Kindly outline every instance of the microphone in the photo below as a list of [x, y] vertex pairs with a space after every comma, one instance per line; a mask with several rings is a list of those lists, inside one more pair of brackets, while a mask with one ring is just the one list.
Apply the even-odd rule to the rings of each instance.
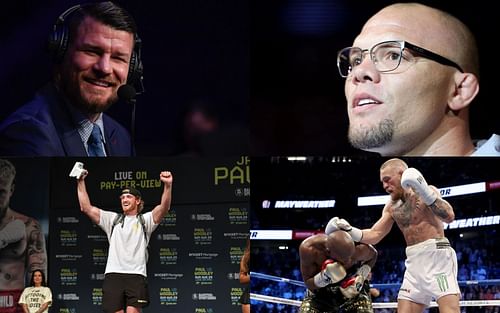
[[123, 100], [129, 103], [134, 102], [135, 104], [135, 98], [137, 94], [136, 90], [132, 85], [124, 84], [119, 87], [117, 93], [119, 99]]
[[136, 101], [136, 97], [137, 93], [135, 88], [131, 85], [125, 84], [119, 87], [117, 91], [118, 98], [132, 105], [131, 124], [130, 126], [131, 130], [131, 136], [132, 146], [135, 151], [135, 121]]

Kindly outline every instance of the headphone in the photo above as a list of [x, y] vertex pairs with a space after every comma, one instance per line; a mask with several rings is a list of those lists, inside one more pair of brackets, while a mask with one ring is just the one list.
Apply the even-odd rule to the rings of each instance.
[[[49, 37], [48, 46], [48, 50], [55, 62], [61, 62], [68, 48], [69, 42], [69, 36], [70, 30], [67, 21], [74, 12], [82, 8], [82, 5], [76, 5], [69, 8], [60, 15], [53, 26], [53, 30]], [[142, 42], [137, 33], [134, 33], [134, 49], [133, 49], [129, 64], [129, 69], [127, 79], [127, 84], [132, 85], [136, 85], [136, 82], [143, 89], [142, 83], [143, 75], [143, 65], [141, 59], [141, 48]]]

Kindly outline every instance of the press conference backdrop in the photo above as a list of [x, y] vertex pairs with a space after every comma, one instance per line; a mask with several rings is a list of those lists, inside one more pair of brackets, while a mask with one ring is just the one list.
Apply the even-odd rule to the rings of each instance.
[[54, 300], [51, 312], [58, 313], [101, 312], [102, 285], [107, 256], [108, 243], [104, 232], [79, 210], [76, 193], [76, 181], [67, 176], [75, 161], [82, 161], [89, 172], [86, 182], [92, 204], [106, 210], [121, 211], [119, 196], [121, 189], [127, 186], [134, 186], [141, 190], [145, 203], [144, 213], [159, 203], [163, 186], [158, 175], [163, 170], [172, 171], [174, 178], [171, 210], [152, 235], [149, 250], [148, 277], [151, 304], [143, 312], [203, 312], [210, 313], [239, 311], [239, 298], [243, 290], [238, 279], [240, 261], [248, 234], [249, 168], [249, 158], [198, 159], [180, 158], [140, 158], [86, 159], [56, 158], [44, 163], [50, 166], [48, 179], [50, 188], [49, 209], [49, 285], [52, 290]]

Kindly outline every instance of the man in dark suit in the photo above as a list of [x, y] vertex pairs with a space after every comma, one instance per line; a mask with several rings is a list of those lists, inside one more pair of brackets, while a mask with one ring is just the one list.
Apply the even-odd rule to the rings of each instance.
[[62, 14], [54, 26], [54, 31], [49, 42], [49, 47], [55, 60], [53, 81], [38, 92], [33, 100], [23, 106], [2, 122], [0, 126], [0, 155], [27, 156], [132, 156], [134, 152], [128, 131], [122, 126], [104, 113], [108, 108], [118, 100], [117, 89], [126, 83], [131, 84], [139, 80], [142, 73], [139, 44], [135, 22], [128, 12], [111, 2], [103, 2], [74, 6]]

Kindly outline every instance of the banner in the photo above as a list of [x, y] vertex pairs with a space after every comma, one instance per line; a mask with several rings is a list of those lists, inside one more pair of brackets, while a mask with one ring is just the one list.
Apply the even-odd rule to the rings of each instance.
[[[141, 191], [145, 204], [144, 212], [152, 210], [160, 201], [163, 186], [159, 178], [160, 171], [169, 170], [173, 175], [172, 199], [171, 210], [152, 235], [149, 247], [148, 284], [150, 295], [150, 304], [143, 312], [197, 312], [201, 313], [232, 312], [240, 310], [239, 298], [243, 289], [239, 281], [239, 265], [249, 230], [249, 158], [243, 157], [206, 159], [186, 158], [64, 158], [39, 159], [20, 162], [33, 169], [40, 163], [44, 179], [38, 178], [37, 183], [45, 188], [38, 188], [45, 197], [45, 206], [49, 208], [49, 234], [47, 243], [49, 254], [49, 283], [54, 299], [51, 312], [58, 313], [101, 312], [102, 286], [107, 257], [108, 242], [104, 232], [79, 210], [75, 179], [68, 176], [75, 161], [83, 162], [89, 173], [86, 179], [87, 190], [93, 205], [105, 210], [121, 212], [119, 194], [124, 187], [133, 186]], [[29, 200], [30, 192], [24, 192], [25, 200]]]
[[49, 226], [48, 201], [49, 159], [1, 158], [0, 163], [0, 263], [0, 312], [17, 313], [23, 313], [22, 309], [17, 303], [23, 289], [29, 284], [32, 270], [39, 269], [46, 273], [48, 264], [48, 237]]

